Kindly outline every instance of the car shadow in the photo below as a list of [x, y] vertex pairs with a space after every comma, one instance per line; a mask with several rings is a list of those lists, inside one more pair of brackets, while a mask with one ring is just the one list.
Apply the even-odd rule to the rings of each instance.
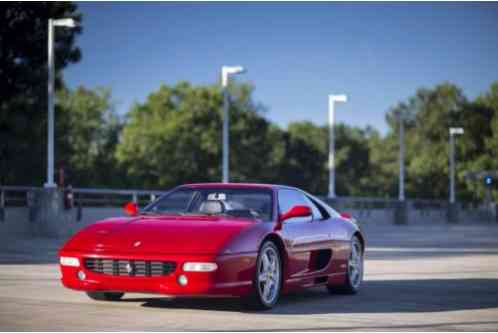
[[[475, 309], [498, 308], [498, 279], [431, 279], [427, 280], [389, 280], [365, 281], [359, 293], [355, 295], [330, 295], [325, 288], [314, 288], [282, 296], [278, 305], [274, 309], [260, 313], [277, 315], [308, 314], [382, 313], [395, 313], [453, 311]], [[202, 298], [135, 298], [132, 296], [123, 298], [123, 302], [140, 302], [142, 307], [147, 307], [171, 309], [189, 309], [215, 311], [237, 311], [247, 312], [240, 304], [239, 299]]]
[[[497, 328], [498, 324], [498, 321], [473, 321], [471, 322], [455, 321], [450, 323], [444, 322], [440, 323], [422, 324], [391, 325], [370, 325], [346, 326], [312, 327], [300, 328], [299, 331], [349, 331], [353, 330], [368, 331], [391, 331], [395, 330], [404, 331], [434, 331], [434, 329], [444, 331], [456, 331], [455, 327], [458, 327], [458, 330], [475, 330], [475, 327], [479, 325], [492, 325]], [[273, 329], [272, 327], [271, 331], [278, 332], [297, 331], [293, 329]], [[246, 330], [245, 332], [266, 332], [269, 330]], [[242, 330], [238, 332], [244, 332], [244, 330]]]
[[219, 311], [240, 312], [245, 310], [241, 305], [239, 298], [209, 298], [203, 297], [181, 298], [167, 297], [135, 298], [132, 296], [125, 296], [120, 302], [135, 302], [142, 303], [141, 307], [173, 309], [185, 309], [200, 310]]
[[398, 260], [417, 259], [422, 257], [427, 258], [455, 258], [469, 256], [494, 256], [498, 255], [498, 250], [451, 250], [453, 251], [446, 250], [422, 251], [418, 251], [411, 249], [408, 251], [391, 251], [379, 249], [373, 251], [371, 250], [366, 253], [366, 257], [368, 261], [383, 260]]

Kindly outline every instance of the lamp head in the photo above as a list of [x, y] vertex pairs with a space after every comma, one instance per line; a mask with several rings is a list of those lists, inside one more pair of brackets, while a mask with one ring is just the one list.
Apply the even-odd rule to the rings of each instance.
[[329, 95], [329, 97], [330, 101], [337, 102], [347, 102], [347, 95], [342, 94], [340, 95]]
[[72, 18], [63, 18], [61, 19], [57, 19], [53, 20], [54, 27], [55, 26], [59, 26], [71, 28], [74, 28], [78, 26], [77, 22]]
[[460, 135], [464, 134], [464, 129], [462, 128], [449, 128], [449, 134], [452, 135]]
[[228, 76], [231, 75], [239, 74], [247, 72], [247, 71], [244, 67], [240, 66], [222, 66], [222, 86], [225, 87], [227, 86], [228, 82]]
[[231, 75], [234, 74], [238, 74], [245, 73], [246, 71], [246, 69], [244, 67], [240, 66], [224, 66], [223, 65], [222, 70], [225, 74]]

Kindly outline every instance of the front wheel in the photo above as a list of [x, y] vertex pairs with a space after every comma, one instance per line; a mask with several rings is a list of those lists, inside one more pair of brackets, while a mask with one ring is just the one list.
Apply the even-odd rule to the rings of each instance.
[[245, 306], [251, 309], [258, 310], [264, 310], [271, 309], [277, 302], [280, 295], [282, 276], [282, 263], [279, 251], [275, 244], [271, 241], [266, 241], [260, 249], [256, 263], [256, 273], [253, 282], [253, 292], [245, 298], [244, 303]]
[[332, 293], [349, 294], [356, 294], [359, 289], [363, 279], [364, 255], [363, 247], [358, 237], [354, 236], [351, 241], [351, 252], [348, 260], [347, 267], [347, 271], [344, 283], [341, 285], [327, 285], [327, 289]]
[[87, 292], [88, 297], [94, 300], [103, 301], [117, 301], [121, 299], [123, 297], [124, 293], [114, 292]]

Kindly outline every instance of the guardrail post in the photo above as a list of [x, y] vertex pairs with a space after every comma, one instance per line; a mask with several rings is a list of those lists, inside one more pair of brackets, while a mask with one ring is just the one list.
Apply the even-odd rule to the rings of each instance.
[[4, 222], [5, 220], [5, 195], [3, 190], [1, 190], [0, 193], [0, 222]]
[[497, 224], [498, 222], [498, 204], [495, 204], [495, 220]]
[[76, 200], [77, 208], [76, 221], [79, 222], [81, 221], [82, 217], [82, 200], [81, 195], [82, 194], [78, 195], [78, 200]]
[[35, 200], [35, 196], [33, 191], [27, 191], [26, 194], [26, 200], [28, 211], [29, 218], [29, 222], [33, 223], [36, 219], [36, 213]]
[[39, 214], [39, 219], [37, 225], [37, 234], [39, 235], [51, 237], [66, 237], [70, 232], [70, 230], [65, 222], [63, 208], [63, 202], [62, 193], [56, 188], [44, 188], [40, 193], [40, 197], [38, 206]]
[[400, 225], [407, 224], [407, 206], [406, 201], [402, 200], [404, 201], [398, 201], [395, 203], [394, 212], [394, 224]]
[[132, 196], [132, 201], [137, 204], [138, 204], [138, 196], [136, 192], [134, 192]]
[[455, 203], [448, 203], [447, 214], [447, 222], [450, 223], [458, 223], [458, 216], [459, 210], [458, 203], [454, 202]]
[[151, 195], [150, 193], [150, 202], [152, 202], [156, 200], [156, 195], [152, 193]]

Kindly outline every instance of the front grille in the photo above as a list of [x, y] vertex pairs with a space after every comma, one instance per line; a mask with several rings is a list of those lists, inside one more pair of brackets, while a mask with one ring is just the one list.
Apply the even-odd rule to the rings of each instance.
[[98, 273], [117, 276], [136, 276], [141, 277], [162, 276], [167, 275], [175, 271], [176, 267], [176, 263], [171, 261], [158, 261], [136, 260], [114, 259], [86, 258], [84, 260], [84, 267], [88, 270]]

